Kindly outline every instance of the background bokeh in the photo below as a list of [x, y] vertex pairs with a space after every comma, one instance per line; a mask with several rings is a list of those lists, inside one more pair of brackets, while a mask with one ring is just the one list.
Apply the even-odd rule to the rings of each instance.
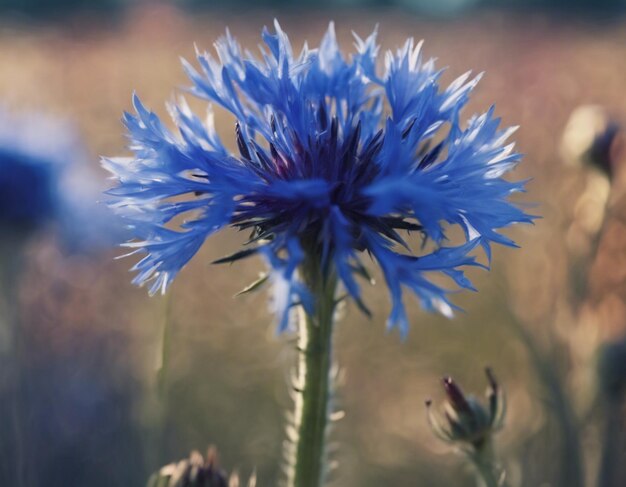
[[[623, 1], [508, 1], [448, 0], [444, 2], [420, 0], [286, 2], [184, 0], [175, 3], [110, 0], [0, 0], [0, 102], [14, 109], [41, 111], [74, 121], [92, 154], [83, 161], [104, 179], [108, 176], [98, 168], [98, 155], [126, 155], [121, 116], [136, 89], [145, 104], [164, 116], [164, 105], [186, 82], [178, 57], [194, 58], [194, 43], [207, 50], [226, 27], [249, 49], [257, 46], [261, 28], [277, 17], [295, 45], [318, 42], [332, 18], [344, 50], [351, 46], [351, 29], [364, 36], [378, 23], [382, 48], [395, 48], [409, 36], [425, 40], [425, 52], [449, 68], [443, 78], [450, 81], [468, 69], [486, 72], [465, 115], [496, 105], [506, 125], [521, 125], [516, 137], [525, 158], [515, 175], [533, 178], [522, 201], [540, 203], [534, 211], [544, 217], [534, 226], [510, 230], [522, 249], [495, 249], [492, 273], [471, 272], [480, 292], [457, 295], [454, 301], [466, 310], [453, 320], [425, 314], [414, 301], [411, 308], [412, 329], [406, 341], [384, 331], [388, 296], [382, 285], [365, 291], [375, 315], [370, 321], [348, 304], [337, 335], [336, 354], [343, 371], [338, 403], [348, 413], [333, 432], [340, 467], [334, 475], [334, 485], [368, 487], [384, 485], [473, 486], [471, 472], [427, 429], [424, 399], [442, 400], [439, 377], [450, 373], [469, 390], [484, 390], [483, 366], [491, 364], [510, 396], [507, 427], [499, 437], [500, 453], [514, 485], [562, 487], [559, 458], [570, 447], [563, 442], [562, 400], [574, 418], [585, 459], [586, 480], [593, 485], [599, 456], [603, 415], [594, 374], [599, 344], [620, 337], [626, 328], [626, 218], [618, 172], [609, 197], [607, 179], [569, 162], [561, 147], [561, 134], [571, 112], [582, 103], [605, 105], [617, 120], [626, 120], [626, 19], [620, 16]], [[167, 297], [152, 297], [130, 285], [130, 260], [112, 260], [122, 252], [114, 248], [89, 255], [67, 253], [52, 236], [41, 234], [27, 246], [25, 268], [16, 289], [23, 333], [22, 460], [27, 468], [21, 487], [142, 486], [152, 470], [213, 443], [219, 446], [223, 466], [246, 475], [256, 469], [261, 487], [278, 485], [285, 411], [291, 407], [286, 385], [293, 361], [293, 337], [276, 335], [264, 292], [234, 299], [233, 295], [256, 277], [263, 264], [254, 260], [224, 267], [209, 266], [210, 261], [231, 252], [242, 236], [229, 232], [213, 237], [180, 275]], [[555, 394], [537, 374], [537, 353], [561, 389]], [[234, 145], [231, 119], [217, 117], [218, 130]], [[589, 277], [582, 291], [575, 285], [581, 266]], [[204, 104], [194, 101], [191, 106], [202, 112]]]

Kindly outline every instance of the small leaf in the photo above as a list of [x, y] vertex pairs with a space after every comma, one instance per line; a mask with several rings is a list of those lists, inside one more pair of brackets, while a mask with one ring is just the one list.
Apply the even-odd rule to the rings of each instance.
[[265, 284], [269, 278], [269, 273], [262, 273], [259, 278], [234, 295], [236, 297], [245, 294], [253, 292], [257, 290]]
[[211, 263], [213, 264], [217, 264], [232, 263], [239, 260], [246, 258], [255, 254], [259, 251], [260, 247], [256, 247], [252, 248], [244, 249], [234, 253], [216, 260]]

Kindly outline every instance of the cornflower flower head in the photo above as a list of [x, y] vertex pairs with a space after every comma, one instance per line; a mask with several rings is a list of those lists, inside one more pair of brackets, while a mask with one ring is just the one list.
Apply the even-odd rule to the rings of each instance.
[[[413, 291], [425, 309], [451, 314], [453, 307], [448, 297], [449, 290], [433, 282], [432, 276], [443, 273], [458, 287], [473, 289], [462, 268], [480, 265], [472, 253], [479, 244], [489, 253], [492, 242], [512, 246], [514, 242], [497, 231], [505, 226], [533, 219], [508, 199], [512, 193], [523, 190], [524, 182], [509, 182], [502, 178], [521, 158], [506, 141], [515, 128], [501, 128], [492, 108], [462, 124], [459, 114], [480, 77], [466, 73], [444, 89], [438, 84], [443, 71], [422, 56], [422, 44], [409, 39], [400, 50], [386, 53], [384, 72], [376, 68], [379, 50], [375, 32], [364, 40], [355, 35], [356, 52], [347, 58], [339, 49], [332, 22], [317, 49], [305, 46], [298, 55], [276, 21], [274, 34], [264, 28], [259, 57], [242, 48], [228, 31], [215, 45], [218, 57], [197, 51], [198, 69], [183, 60], [184, 69], [192, 82], [191, 93], [230, 112], [237, 120], [232, 134], [238, 152], [229, 151], [216, 133], [210, 104], [206, 123], [192, 113], [184, 101], [169, 107], [179, 133], [173, 133], [134, 96], [135, 114], [124, 114], [134, 157], [104, 159], [103, 163], [119, 182], [109, 193], [115, 198], [112, 204], [127, 220], [136, 239], [125, 245], [145, 256], [134, 266], [136, 284], [151, 283], [150, 292], [164, 291], [210, 235], [228, 226], [251, 232], [245, 249], [218, 262], [229, 262], [260, 253], [266, 257], [276, 289], [274, 302], [281, 331], [289, 327], [289, 310], [296, 301], [309, 312], [315, 304], [297, 270], [307, 255], [315, 255], [325, 270], [335, 276], [364, 311], [357, 275], [367, 275], [362, 257], [367, 254], [381, 267], [393, 302], [387, 326], [407, 332], [408, 322], [403, 302], [403, 290]], [[466, 235], [462, 244], [443, 246], [449, 226], [460, 226]], [[418, 232], [435, 250], [411, 249], [405, 233]], [[183, 225], [173, 224], [184, 215]]]

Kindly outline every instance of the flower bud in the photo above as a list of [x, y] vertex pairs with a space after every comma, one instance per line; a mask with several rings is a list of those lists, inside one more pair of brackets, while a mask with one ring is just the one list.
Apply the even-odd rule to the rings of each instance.
[[561, 143], [561, 152], [567, 163], [578, 164], [587, 164], [600, 170], [610, 178], [613, 176], [620, 150], [620, 145], [622, 141], [620, 125], [612, 119], [603, 107], [594, 105], [583, 105], [573, 111], [565, 127]]
[[211, 447], [208, 451], [206, 458], [203, 458], [201, 454], [197, 451], [193, 451], [188, 459], [167, 465], [162, 468], [150, 478], [147, 487], [229, 487], [229, 480], [227, 474], [217, 466], [217, 453], [215, 448]]
[[450, 376], [443, 379], [443, 385], [446, 395], [446, 399], [439, 414], [431, 409], [432, 401], [427, 401], [429, 423], [435, 435], [450, 443], [460, 443], [478, 451], [488, 444], [492, 434], [501, 428], [503, 423], [505, 407], [505, 400], [504, 395], [491, 370], [487, 367], [486, 372], [489, 385], [486, 392], [487, 404], [483, 404], [472, 395], [466, 395]]

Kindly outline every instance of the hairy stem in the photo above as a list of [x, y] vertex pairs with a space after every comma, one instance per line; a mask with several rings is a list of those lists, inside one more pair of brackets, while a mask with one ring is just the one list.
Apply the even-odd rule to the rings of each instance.
[[309, 254], [301, 270], [303, 279], [316, 300], [313, 314], [301, 313], [299, 325], [297, 375], [294, 387], [296, 391], [295, 404], [294, 425], [296, 434], [295, 439], [293, 463], [288, 484], [292, 487], [318, 487], [322, 485], [326, 471], [326, 450], [325, 446], [328, 420], [330, 411], [332, 351], [333, 318], [335, 307], [335, 297], [336, 279], [323, 272], [318, 260]]

